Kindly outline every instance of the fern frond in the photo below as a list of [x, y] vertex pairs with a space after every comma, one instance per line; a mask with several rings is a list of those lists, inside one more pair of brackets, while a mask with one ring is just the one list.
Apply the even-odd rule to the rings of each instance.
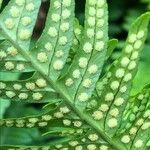
[[[19, 148], [27, 148], [33, 150], [35, 149], [33, 148], [39, 149], [43, 149], [45, 150], [46, 147], [46, 150], [56, 149], [57, 150], [61, 149], [62, 150], [67, 150], [71, 149], [75, 150], [82, 149], [95, 150], [93, 149], [99, 148], [101, 150], [110, 148], [110, 147], [109, 143], [107, 143], [100, 138], [102, 137], [100, 137], [95, 133], [93, 133], [93, 132], [89, 130], [88, 132], [84, 134], [83, 132], [81, 135], [74, 136], [76, 135], [72, 136], [68, 136], [67, 138], [67, 136], [61, 139], [55, 140], [54, 141], [49, 143], [49, 145], [41, 146], [35, 146], [37, 147], [31, 146], [25, 146], [27, 147], [23, 146]], [[8, 148], [12, 146], [2, 146], [2, 147], [7, 149]], [[13, 145], [12, 148], [15, 148]]]
[[60, 1], [51, 0], [51, 6], [48, 15], [45, 28], [42, 35], [41, 36], [36, 45], [36, 48], [32, 50], [33, 55], [34, 59], [38, 59], [37, 64], [42, 68], [44, 68], [44, 72], [48, 75], [50, 79], [56, 81], [60, 75], [61, 71], [63, 68], [69, 53], [70, 48], [72, 44], [73, 31], [74, 11], [74, 2], [73, 0], [69, 1], [69, 5], [64, 3], [59, 0]]
[[92, 150], [96, 149], [96, 147], [100, 149], [101, 150], [110, 148], [108, 144], [107, 146], [107, 143], [102, 143], [104, 142], [100, 143], [87, 142], [83, 141], [87, 139], [80, 139], [76, 137], [76, 138], [73, 139], [75, 140], [69, 139], [71, 140], [64, 139], [64, 142], [59, 143], [58, 141], [54, 141], [53, 144], [49, 145], [41, 146], [19, 146], [21, 147], [14, 146], [0, 146], [1, 147], [3, 148], [3, 150], [13, 149], [14, 150], [21, 149], [36, 150], [70, 150], [68, 149], [74, 150], [78, 150], [78, 149], [80, 150], [85, 149]]
[[39, 103], [43, 103], [52, 101], [56, 100], [57, 102], [59, 98], [60, 99], [59, 93], [57, 93], [48, 85], [46, 80], [41, 77], [41, 79], [39, 74], [35, 73], [32, 77], [26, 80], [7, 81], [0, 80], [0, 86], [1, 92], [0, 94], [1, 98], [5, 99], [9, 99], [13, 101], [20, 101], [32, 103], [34, 102]]
[[[72, 64], [69, 70], [67, 75], [61, 80], [62, 84], [66, 86], [66, 90], [69, 91], [72, 101], [75, 105], [75, 106], [79, 107], [84, 110], [86, 106], [86, 104], [94, 89], [96, 81], [97, 81], [103, 66], [107, 48], [108, 33], [107, 28], [107, 19], [108, 21], [107, 15], [107, 4], [103, 2], [104, 3], [97, 2], [93, 5], [92, 6], [90, 1], [87, 1], [85, 13], [85, 19], [84, 36], [81, 40], [81, 44], [79, 49], [80, 53], [78, 52], [74, 59]], [[94, 15], [93, 11], [95, 11]]]
[[[108, 149], [123, 150], [128, 149], [143, 148], [147, 149], [149, 146], [149, 95], [146, 97], [149, 92], [149, 85], [141, 92], [146, 94], [142, 97], [143, 101], [138, 101], [139, 95], [132, 98], [129, 95], [131, 89], [132, 81], [136, 73], [139, 56], [146, 38], [147, 29], [150, 18], [150, 12], [146, 13], [139, 17], [131, 27], [125, 46], [119, 59], [115, 61], [103, 78], [99, 78], [105, 62], [110, 56], [117, 43], [115, 39], [108, 41], [108, 13], [106, 0], [86, 0], [85, 23], [83, 28], [74, 16], [74, 0], [51, 0], [51, 5], [49, 10], [45, 27], [43, 33], [36, 43], [34, 48], [31, 48], [30, 43], [33, 30], [40, 5], [40, 0], [35, 1], [31, 0], [11, 0], [0, 16], [0, 32], [5, 40], [0, 45], [2, 49], [0, 54], [1, 64], [1, 75], [5, 71], [11, 73], [16, 71], [27, 72], [33, 71], [33, 75], [24, 80], [22, 80], [16, 77], [15, 80], [0, 80], [0, 93], [2, 98], [28, 102], [49, 102], [45, 106], [40, 114], [31, 116], [27, 116], [19, 118], [7, 118], [0, 120], [1, 127], [17, 127], [22, 128], [47, 127], [44, 135], [52, 136], [54, 134], [61, 138], [54, 142], [50, 142], [47, 146], [2, 146], [2, 149], [33, 149], [65, 150], [69, 149], [80, 150], [85, 149], [90, 150], [94, 150], [98, 149], [103, 150]], [[14, 56], [9, 54], [8, 48], [12, 47], [18, 52]], [[137, 127], [137, 133], [130, 135], [130, 129]], [[18, 69], [16, 66], [20, 64], [24, 65], [24, 69]], [[131, 109], [132, 107], [137, 107], [133, 112]], [[72, 61], [68, 62], [71, 57]]]
[[144, 87], [144, 88], [141, 92], [134, 96], [130, 98], [128, 103], [123, 114], [123, 115], [122, 119], [123, 117], [122, 123], [120, 129], [122, 130], [119, 132], [122, 132], [126, 130], [127, 129], [133, 125], [129, 123], [131, 122], [130, 121], [132, 122], [136, 120], [136, 119], [140, 117], [140, 115], [148, 109], [149, 105], [150, 105], [149, 100], [150, 94], [149, 96], [150, 91], [150, 87], [148, 83], [148, 85]]
[[115, 64], [112, 66], [105, 77], [102, 82], [106, 82], [104, 83], [107, 84], [107, 87], [101, 89], [101, 94], [99, 104], [96, 108], [101, 110], [102, 116], [99, 122], [105, 130], [107, 132], [110, 134], [114, 135], [120, 125], [122, 118], [122, 114], [124, 110], [128, 100], [129, 96], [128, 97], [131, 87], [131, 82], [133, 79], [135, 75], [137, 68], [138, 59], [146, 37], [148, 22], [149, 24], [150, 15], [148, 12], [137, 19], [130, 29], [128, 38], [124, 48], [122, 54]]
[[108, 59], [111, 55], [114, 49], [117, 47], [118, 41], [117, 39], [112, 39], [108, 41], [108, 46], [107, 50], [106, 59]]
[[[42, 1], [32, 1], [28, 0], [25, 2], [26, 1], [21, 1], [11, 0], [9, 3], [0, 15], [0, 26], [2, 30], [3, 28], [3, 33], [5, 32], [10, 39], [16, 42], [22, 48], [27, 51], [28, 50], [29, 50], [30, 43], [30, 39], [32, 35], [32, 32], [34, 27], [38, 12], [41, 2]], [[32, 16], [32, 20], [31, 18], [30, 16]]]
[[150, 132], [149, 128], [150, 130], [150, 120], [149, 115], [150, 111], [150, 107], [149, 106], [146, 110], [145, 108], [145, 112], [141, 112], [140, 116], [133, 121], [129, 121], [129, 122], [128, 126], [132, 126], [131, 127], [127, 127], [126, 131], [122, 134], [121, 133], [121, 137], [120, 137], [122, 142], [128, 145], [125, 146], [129, 149], [139, 149], [137, 148], [145, 149], [143, 148], [148, 149], [149, 145], [148, 147], [147, 143], [149, 140]]

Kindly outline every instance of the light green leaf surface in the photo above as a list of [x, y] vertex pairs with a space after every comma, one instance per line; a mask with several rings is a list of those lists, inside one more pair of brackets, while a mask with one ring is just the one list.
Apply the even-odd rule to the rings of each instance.
[[[107, 74], [104, 81], [107, 86], [108, 87], [106, 87], [100, 91], [101, 95], [99, 103], [100, 103], [97, 107], [101, 108], [101, 110], [103, 110], [103, 106], [107, 107], [106, 111], [103, 112], [103, 117], [100, 121], [101, 125], [103, 124], [103, 129], [110, 134], [114, 135], [120, 125], [122, 118], [121, 116], [128, 101], [128, 95], [131, 89], [131, 81], [132, 81], [137, 69], [138, 59], [146, 37], [147, 30], [147, 26], [149, 21], [150, 15], [148, 12], [137, 19], [130, 29], [127, 41], [123, 50], [122, 54], [115, 64], [113, 68], [112, 66], [110, 70]], [[114, 125], [112, 128], [110, 123], [112, 121], [114, 121]], [[112, 129], [110, 130], [111, 127]]]
[[[81, 44], [79, 50], [76, 55], [70, 68], [67, 75], [61, 80], [62, 84], [66, 86], [66, 90], [69, 91], [70, 96], [72, 100], [72, 103], [74, 103], [76, 107], [79, 107], [84, 110], [87, 104], [86, 103], [90, 97], [95, 86], [95, 84], [98, 79], [101, 72], [105, 57], [107, 48], [108, 32], [107, 22], [108, 18], [107, 11], [107, 6], [106, 2], [104, 5], [99, 5], [99, 1], [94, 5], [95, 9], [97, 15], [90, 14], [89, 12], [93, 7], [91, 9], [90, 1], [87, 1], [86, 6], [85, 15], [85, 19], [84, 36], [81, 40]], [[102, 10], [104, 14], [101, 14], [100, 10]], [[104, 19], [101, 18], [104, 16]]]
[[[36, 20], [41, 1], [31, 1], [33, 0], [21, 1], [11, 0], [4, 10], [0, 15], [0, 25], [2, 29], [3, 27], [3, 32], [10, 38], [18, 44], [19, 44], [22, 49], [24, 49], [24, 51], [28, 50], [30, 45], [30, 39], [32, 35], [32, 33]], [[30, 17], [31, 15], [32, 17], [32, 18]]]
[[108, 41], [108, 42], [107, 55], [106, 53], [107, 59], [111, 56], [111, 55], [114, 49], [117, 47], [118, 41], [117, 39], [112, 39]]

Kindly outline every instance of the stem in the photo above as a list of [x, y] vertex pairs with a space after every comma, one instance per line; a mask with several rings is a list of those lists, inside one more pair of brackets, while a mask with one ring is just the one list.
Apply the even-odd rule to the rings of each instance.
[[3, 30], [1, 30], [1, 34], [13, 44], [24, 58], [28, 61], [31, 62], [32, 66], [44, 77], [42, 78], [45, 78], [53, 88], [53, 89], [57, 91], [63, 99], [71, 108], [81, 119], [82, 120], [83, 120], [89, 124], [95, 131], [97, 131], [100, 136], [105, 140], [116, 150], [125, 150], [125, 147], [118, 142], [116, 142], [109, 137], [100, 127], [99, 124], [86, 114], [81, 111], [72, 104], [74, 103], [71, 103], [70, 99], [71, 98], [66, 95], [66, 93], [65, 95], [62, 91], [57, 85], [57, 84], [52, 81], [43, 71], [38, 65], [38, 63], [34, 60], [36, 59], [32, 59], [32, 56], [27, 52], [22, 49], [17, 43], [18, 42], [13, 41]]

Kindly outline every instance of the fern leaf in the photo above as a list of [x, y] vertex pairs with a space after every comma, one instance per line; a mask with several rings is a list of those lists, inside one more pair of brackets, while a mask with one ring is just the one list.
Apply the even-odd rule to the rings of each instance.
[[129, 32], [129, 35], [124, 49], [122, 55], [114, 66], [115, 67], [111, 67], [111, 69], [108, 73], [109, 75], [108, 80], [106, 77], [106, 82], [107, 86], [102, 92], [100, 99], [101, 99], [98, 106], [102, 112], [102, 117], [99, 122], [104, 125], [105, 131], [112, 135], [114, 135], [119, 126], [122, 119], [121, 118], [123, 112], [127, 103], [128, 98], [127, 94], [128, 95], [131, 88], [131, 81], [132, 81], [137, 69], [138, 57], [144, 43], [146, 36], [148, 23], [149, 23], [150, 14], [146, 13], [138, 18], [132, 26]]
[[[85, 132], [88, 128], [88, 127], [84, 125], [84, 124], [80, 119], [80, 118], [75, 115], [68, 107], [63, 104], [63, 103], [60, 102], [57, 104], [58, 103], [54, 104], [54, 105], [51, 111], [47, 110], [44, 110], [48, 112], [46, 112], [40, 113], [42, 114], [32, 116], [17, 118], [12, 118], [4, 119], [0, 120], [0, 125], [4, 127], [4, 126], [9, 127], [15, 127], [22, 128], [26, 127], [27, 128], [39, 127], [43, 127], [47, 126], [52, 128], [49, 128], [54, 130], [51, 133], [55, 133], [58, 132], [64, 135], [64, 132], [67, 128], [69, 134], [69, 128], [75, 131], [77, 131], [72, 133], [73, 134], [77, 134], [82, 126], [82, 131], [85, 130]], [[50, 133], [50, 131], [49, 129], [49, 132], [47, 133]]]
[[[19, 55], [14, 57], [9, 56], [6, 52], [7, 46], [0, 54], [2, 61], [2, 71], [8, 71], [4, 61], [14, 61], [16, 65], [9, 72], [17, 71], [17, 62], [25, 64], [28, 63], [29, 67], [35, 72], [33, 76], [25, 80], [0, 80], [0, 93], [2, 98], [6, 98], [34, 102], [39, 99], [42, 102], [49, 102], [44, 108], [43, 112], [37, 115], [31, 116], [27, 116], [20, 118], [8, 118], [0, 120], [1, 127], [18, 127], [23, 128], [44, 127], [48, 127], [49, 131], [45, 131], [45, 135], [51, 136], [55, 134], [62, 139], [50, 143], [46, 146], [2, 146], [2, 149], [51, 149], [55, 150], [80, 149], [86, 149], [90, 150], [101, 149], [99, 150], [109, 149], [122, 150], [148, 147], [149, 143], [149, 97], [144, 97], [145, 104], [135, 100], [137, 103], [130, 102], [129, 94], [131, 87], [131, 82], [137, 70], [138, 55], [142, 49], [146, 36], [147, 28], [150, 18], [149, 12], [139, 17], [132, 26], [124, 49], [120, 58], [111, 66], [109, 72], [98, 82], [108, 86], [104, 88], [94, 90], [102, 70], [103, 65], [117, 44], [116, 40], [108, 41], [108, 16], [106, 0], [87, 0], [86, 6], [84, 30], [74, 16], [74, 0], [51, 0], [51, 7], [49, 11], [44, 31], [33, 49], [30, 46], [31, 35], [33, 30], [39, 7], [40, 7], [40, 1], [22, 0], [11, 0], [0, 16], [0, 28], [3, 38], [11, 42], [8, 46], [12, 46], [18, 50]], [[134, 119], [130, 120], [133, 111], [125, 112], [131, 109], [132, 105], [138, 107], [139, 113], [136, 112]], [[73, 60], [71, 66], [67, 61], [72, 49], [74, 52]], [[138, 128], [136, 134], [129, 136], [132, 127]], [[144, 110], [141, 111], [140, 104], [144, 105]], [[23, 70], [28, 72], [28, 66]], [[78, 45], [73, 41], [78, 40]], [[127, 121], [130, 125], [127, 128]], [[6, 57], [1, 56], [6, 53]], [[28, 16], [33, 15], [32, 19]], [[144, 92], [147, 92], [147, 86]], [[125, 130], [121, 129], [126, 126]], [[88, 109], [89, 105], [92, 108]], [[125, 115], [125, 120], [122, 119]]]
[[[98, 138], [98, 135], [94, 134], [89, 131], [88, 133], [83, 135], [77, 136], [72, 136], [64, 138], [61, 140], [57, 140], [55, 141], [54, 139], [53, 143], [49, 143], [49, 145], [45, 146], [38, 146], [34, 147], [28, 146], [29, 147], [25, 146], [27, 147], [23, 146], [19, 148], [27, 148], [32, 150], [32, 149], [36, 148], [38, 150], [40, 149], [45, 150], [49, 150], [51, 149], [56, 150], [54, 149], [58, 150], [58, 149], [62, 150], [66, 150], [73, 149], [71, 150], [84, 149], [93, 150], [97, 148], [102, 149], [106, 149], [110, 148], [110, 145], [107, 143], [101, 140], [99, 136]], [[6, 147], [6, 146], [4, 147], [3, 145], [3, 148], [7, 148], [6, 149], [11, 146]], [[91, 138], [94, 139], [92, 142], [90, 140]], [[13, 147], [11, 148], [16, 148], [14, 147], [12, 146]], [[95, 141], [97, 142], [94, 142]]]
[[120, 129], [122, 131], [118, 131], [122, 133], [123, 132], [127, 129], [131, 127], [133, 125], [129, 123], [131, 122], [129, 121], [134, 122], [135, 120], [135, 119], [139, 118], [141, 114], [142, 113], [146, 111], [146, 110], [149, 106], [149, 95], [150, 91], [149, 86], [150, 85], [145, 86], [143, 90], [139, 93], [133, 97], [132, 96], [130, 100], [129, 98], [129, 101], [126, 107], [122, 118], [123, 118]]
[[[21, 1], [11, 0], [9, 3], [0, 15], [0, 28], [5, 36], [11, 37], [10, 39], [19, 44], [21, 48], [25, 49], [23, 50], [28, 50], [30, 45], [30, 41], [37, 16], [41, 1], [34, 1], [28, 0], [25, 2], [26, 1]], [[30, 16], [32, 16], [32, 20], [31, 18]]]
[[50, 122], [50, 125], [52, 120], [52, 122], [55, 120], [53, 120], [51, 115], [48, 113], [46, 114], [44, 114], [39, 116], [35, 116], [20, 118], [4, 119], [0, 120], [0, 125], [4, 127], [4, 126], [7, 127], [13, 127], [22, 128], [26, 128], [41, 127], [45, 127], [49, 125]]
[[[63, 85], [65, 84], [67, 91], [69, 91], [70, 95], [73, 100], [72, 102], [75, 103], [75, 106], [79, 107], [84, 110], [86, 106], [86, 103], [91, 95], [99, 76], [103, 65], [106, 53], [107, 45], [107, 39], [108, 41], [107, 34], [107, 7], [106, 2], [100, 3], [99, 1], [92, 5], [91, 4], [89, 0], [87, 0], [86, 8], [85, 13], [85, 17], [84, 38], [79, 42], [83, 44], [80, 45], [80, 53], [77, 53], [66, 77], [62, 79]], [[93, 11], [95, 11], [95, 14], [93, 14]]]
[[51, 0], [51, 6], [49, 11], [45, 28], [42, 35], [38, 41], [36, 45], [37, 48], [32, 51], [34, 59], [37, 60], [38, 58], [37, 64], [43, 69], [44, 67], [44, 71], [53, 81], [57, 80], [60, 75], [61, 71], [63, 68], [69, 53], [70, 48], [72, 43], [73, 31], [74, 10], [74, 0], [69, 1], [69, 5], [64, 3], [59, 0], [60, 1]]
[[108, 47], [106, 57], [107, 55], [107, 59], [110, 57], [113, 51], [116, 47], [118, 43], [118, 40], [116, 39], [112, 39], [108, 41]]
[[148, 149], [148, 147], [147, 143], [149, 139], [150, 133], [149, 126], [150, 128], [150, 121], [149, 114], [150, 110], [149, 95], [150, 91], [149, 86], [148, 84], [140, 93], [130, 99], [130, 101], [127, 106], [123, 116], [124, 119], [122, 121], [121, 126], [117, 134], [122, 134], [118, 136], [120, 138], [122, 143], [126, 144], [126, 148], [129, 149], [139, 149], [137, 148], [144, 149]]
[[150, 147], [147, 145], [148, 139], [149, 141], [150, 131], [150, 120], [149, 116], [150, 108], [149, 106], [145, 111], [146, 112], [142, 112], [141, 115], [132, 122], [130, 120], [131, 127], [127, 129], [126, 130], [120, 137], [121, 141], [125, 144], [128, 149], [147, 149]]
[[35, 102], [39, 103], [43, 103], [52, 101], [56, 100], [57, 102], [60, 97], [58, 93], [57, 93], [48, 85], [46, 80], [40, 77], [40, 75], [35, 73], [32, 77], [26, 80], [10, 81], [6, 81], [0, 80], [0, 88], [1, 92], [0, 94], [1, 98], [5, 99], [9, 99], [12, 101], [20, 101], [32, 103]]

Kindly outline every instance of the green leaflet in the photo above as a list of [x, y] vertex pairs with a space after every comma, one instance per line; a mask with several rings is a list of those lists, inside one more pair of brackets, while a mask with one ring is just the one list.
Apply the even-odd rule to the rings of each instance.
[[141, 115], [132, 122], [131, 121], [132, 126], [129, 128], [119, 137], [123, 143], [125, 143], [127, 148], [130, 149], [130, 148], [134, 150], [135, 149], [139, 148], [147, 150], [149, 149], [149, 145], [147, 143], [149, 139], [150, 133], [150, 120], [149, 115], [150, 109], [149, 105], [146, 110], [145, 108], [145, 112], [142, 112]]
[[68, 3], [72, 4], [70, 5], [63, 3], [62, 4], [62, 0], [54, 1], [56, 0], [51, 0], [51, 6], [48, 15], [45, 28], [42, 35], [41, 36], [36, 45], [36, 48], [32, 50], [33, 59], [35, 59], [37, 64], [41, 67], [44, 73], [49, 76], [49, 78], [55, 81], [57, 80], [60, 75], [61, 71], [64, 67], [67, 58], [69, 53], [70, 48], [72, 43], [73, 31], [74, 9], [74, 0], [72, 0]]
[[[53, 136], [53, 133], [60, 133], [58, 134], [62, 136], [67, 135], [74, 135], [81, 134], [86, 131], [90, 128], [86, 126], [70, 109], [62, 103], [58, 104], [55, 104], [50, 112], [49, 109], [45, 110], [43, 110], [47, 112], [43, 112], [38, 115], [31, 116], [19, 118], [15, 118], [3, 119], [0, 120], [0, 126], [7, 127], [27, 128], [44, 127], [49, 127], [49, 131], [45, 134], [50, 134], [50, 132]], [[72, 132], [70, 131], [68, 130], [72, 130]], [[80, 129], [81, 128], [83, 129]]]
[[113, 51], [116, 47], [118, 43], [118, 40], [116, 39], [112, 39], [108, 41], [108, 47], [106, 56], [107, 58], [108, 59], [111, 55]]
[[[74, 26], [74, 36], [72, 48], [73, 52], [75, 53], [79, 48], [82, 37], [83, 32], [83, 28], [79, 23], [78, 19], [76, 18], [75, 17]], [[116, 47], [118, 43], [118, 40], [116, 39], [111, 39], [110, 41], [109, 39], [107, 46], [108, 44], [107, 49], [106, 57], [108, 57], [105, 59], [108, 59], [111, 55], [113, 51]]]
[[129, 104], [129, 108], [127, 107], [123, 117], [124, 119], [122, 122], [121, 127], [121, 131], [118, 132], [118, 134], [121, 132], [120, 138], [123, 143], [128, 143], [127, 146], [127, 148], [135, 149], [139, 147], [138, 146], [142, 149], [148, 149], [148, 147], [147, 143], [149, 139], [150, 133], [150, 120], [149, 116], [150, 110], [150, 84], [146, 86], [145, 87], [140, 94], [138, 94], [129, 101], [131, 101]]
[[[42, 1], [34, 1], [30, 0], [22, 1], [11, 0], [10, 3], [9, 3], [1, 14], [0, 17], [0, 29], [3, 30], [4, 34], [6, 34], [15, 42], [19, 44], [22, 49], [27, 50], [29, 49], [30, 43], [30, 39], [32, 35], [33, 28], [35, 24], [38, 12], [41, 2]], [[32, 16], [32, 18], [29, 17]]]
[[147, 108], [148, 108], [150, 104], [149, 101], [150, 86], [148, 83], [148, 85], [144, 87], [144, 88], [141, 92], [134, 96], [130, 98], [123, 114], [122, 118], [123, 118], [121, 126], [118, 132], [123, 132], [127, 129], [131, 127], [133, 125], [129, 122], [134, 122], [136, 119], [140, 117], [141, 113], [145, 112]]
[[[144, 117], [144, 115], [140, 117], [138, 121], [137, 119], [134, 124], [132, 126], [132, 128], [131, 128], [124, 133], [124, 135], [122, 135], [121, 140], [122, 142], [127, 143], [128, 143], [126, 147], [129, 149], [129, 148], [134, 149], [139, 147], [142, 148], [146, 148], [144, 149], [148, 150], [147, 141], [149, 140], [150, 132], [149, 127], [150, 119]], [[140, 123], [142, 122], [143, 124]]]
[[[86, 4], [85, 17], [84, 36], [81, 40], [81, 44], [79, 50], [76, 55], [70, 68], [67, 75], [61, 81], [63, 85], [62, 86], [66, 85], [66, 90], [69, 91], [72, 101], [75, 105], [77, 107], [84, 110], [86, 106], [86, 103], [90, 97], [95, 86], [96, 81], [97, 81], [101, 71], [105, 58], [106, 53], [108, 36], [107, 25], [107, 7], [106, 2], [99, 2], [99, 1], [94, 4], [95, 5], [91, 4], [89, 0], [87, 0]], [[93, 14], [93, 13], [93, 8], [95, 12], [95, 14]], [[101, 18], [104, 17], [104, 19]]]
[[[20, 118], [4, 119], [0, 121], [0, 126], [10, 127], [25, 128], [29, 128], [42, 127], [46, 127], [50, 125], [52, 125], [53, 122], [55, 122], [56, 116], [55, 119], [53, 116], [52, 118], [52, 113], [47, 113], [45, 114], [35, 116], [31, 116]], [[60, 123], [62, 122], [57, 122]]]
[[0, 88], [1, 92], [0, 94], [1, 98], [5, 99], [9, 99], [13, 101], [19, 101], [33, 103], [33, 102], [40, 103], [50, 102], [51, 101], [60, 99], [60, 97], [58, 93], [57, 93], [48, 85], [46, 80], [41, 77], [40, 76], [39, 74], [35, 73], [32, 77], [26, 80], [7, 81], [4, 81], [0, 80]]
[[150, 57], [150, 53], [149, 48], [150, 50], [150, 45], [146, 44], [144, 47], [144, 51], [142, 51], [140, 60], [139, 64], [138, 71], [133, 81], [133, 85], [131, 93], [131, 95], [134, 95], [141, 91], [145, 84], [149, 83], [150, 81], [149, 75], [150, 73], [150, 69], [146, 69], [147, 65], [148, 67], [150, 62], [149, 55]]
[[[90, 130], [86, 133], [82, 133], [81, 135], [67, 136], [66, 137], [66, 138], [59, 139], [55, 140], [54, 141], [49, 143], [48, 145], [42, 146], [33, 147], [29, 146], [28, 147], [24, 147], [25, 148], [31, 149], [31, 150], [35, 148], [45, 150], [49, 150], [54, 149], [52, 150], [58, 149], [63, 150], [67, 149], [65, 150], [74, 149], [72, 150], [81, 149], [87, 149], [89, 150], [97, 148], [102, 149], [106, 149], [111, 148], [109, 144], [100, 139], [96, 134], [93, 134]], [[92, 141], [89, 140], [93, 138], [94, 137], [95, 139], [99, 139], [95, 144], [94, 140]], [[12, 147], [10, 146], [2, 146], [2, 147], [7, 149], [8, 147]], [[23, 145], [22, 147], [23, 149]]]
[[15, 146], [0, 146], [1, 147], [4, 149], [2, 150], [7, 150], [11, 148], [16, 148], [32, 150], [36, 149], [37, 150], [60, 150], [58, 149], [63, 150], [69, 150], [67, 149], [75, 150], [75, 148], [78, 149], [90, 149], [98, 147], [99, 148], [103, 149], [110, 148], [106, 143], [98, 143], [94, 144], [91, 142], [85, 142], [80, 141], [81, 139], [73, 137], [74, 140], [65, 140], [64, 138], [64, 142], [57, 142], [56, 140], [56, 144], [54, 147], [55, 141], [54, 141], [52, 145], [38, 146], [25, 146], [19, 147]]
[[144, 43], [146, 36], [147, 28], [148, 22], [149, 24], [150, 13], [146, 13], [137, 19], [130, 29], [128, 38], [124, 49], [123, 50], [122, 55], [116, 63], [114, 67], [111, 67], [111, 69], [105, 79], [105, 81], [107, 85], [108, 86], [103, 89], [102, 88], [99, 104], [96, 108], [100, 108], [101, 112], [101, 116], [102, 116], [99, 122], [104, 125], [105, 130], [110, 134], [114, 135], [116, 131], [119, 126], [122, 119], [121, 118], [122, 114], [127, 103], [128, 97], [127, 92], [128, 94], [131, 88], [131, 82], [133, 78], [135, 75], [137, 68], [138, 57]]
[[5, 60], [7, 61], [0, 62], [0, 65], [1, 71], [10, 71], [11, 70], [13, 72], [32, 72], [33, 70], [33, 68], [32, 68], [30, 63], [25, 61], [21, 61], [17, 60], [19, 61], [9, 60]]
[[78, 19], [76, 17], [74, 20], [74, 27], [73, 34], [74, 32], [72, 45], [71, 47], [68, 58], [67, 57], [67, 61], [61, 73], [61, 76], [64, 76], [68, 70], [68, 68], [69, 68], [71, 64], [73, 59], [74, 59], [74, 57], [79, 49], [80, 44], [80, 40], [82, 37], [82, 32], [83, 28], [79, 23]]

